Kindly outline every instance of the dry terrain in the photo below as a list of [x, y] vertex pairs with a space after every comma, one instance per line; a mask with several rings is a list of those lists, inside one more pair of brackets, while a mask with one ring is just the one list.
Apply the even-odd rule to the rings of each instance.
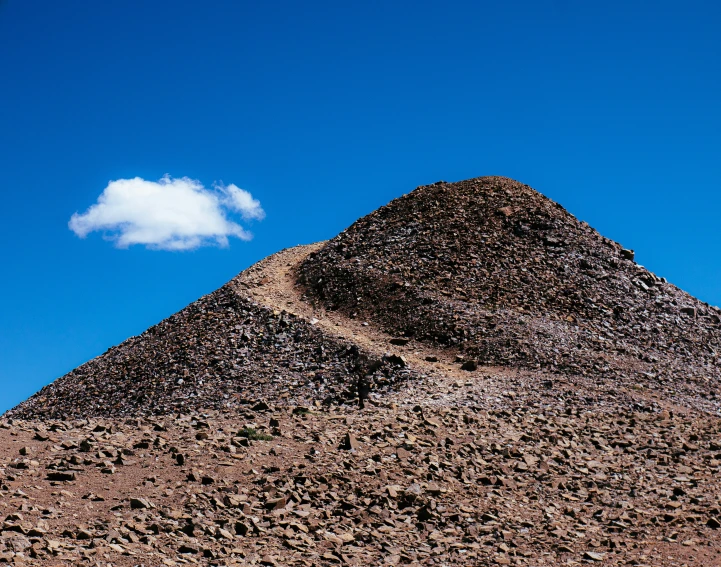
[[[249, 268], [222, 288], [55, 382], [0, 419], [0, 561], [18, 565], [161, 566], [188, 565], [592, 565], [721, 566], [721, 422], [719, 415], [716, 311], [656, 277], [637, 298], [627, 286], [626, 273], [651, 281], [618, 245], [602, 239], [529, 189], [498, 177], [422, 187], [361, 221], [331, 241], [284, 250]], [[497, 213], [482, 230], [494, 251], [485, 255], [449, 224], [446, 236], [437, 229], [452, 201], [441, 207], [438, 192], [451, 193], [456, 189], [466, 212], [490, 193]], [[544, 273], [571, 264], [569, 249], [586, 248], [594, 261], [576, 262], [564, 272], [597, 306], [558, 291], [563, 285]], [[509, 283], [502, 290], [493, 268], [500, 242], [519, 264], [503, 268]], [[404, 200], [417, 199], [404, 222], [397, 211]], [[460, 268], [458, 256], [476, 259], [470, 275]], [[545, 224], [536, 220], [538, 207], [552, 217]], [[529, 274], [529, 263], [547, 266], [539, 274]], [[481, 280], [476, 270], [485, 270], [493, 285]], [[422, 235], [433, 235], [433, 255]], [[594, 256], [594, 241], [606, 251]], [[525, 241], [507, 243], [508, 233]], [[476, 221], [463, 220], [472, 234]]]

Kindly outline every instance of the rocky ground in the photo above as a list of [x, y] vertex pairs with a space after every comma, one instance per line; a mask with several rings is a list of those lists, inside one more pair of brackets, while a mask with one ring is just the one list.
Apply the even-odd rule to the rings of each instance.
[[[560, 338], [555, 346], [559, 360], [606, 356], [605, 366], [560, 364], [545, 357], [553, 338], [539, 335], [539, 328], [572, 304], [550, 301], [549, 291], [538, 292], [536, 313], [509, 284], [496, 293], [517, 299], [485, 304], [463, 280], [423, 281], [404, 276], [403, 287], [425, 286], [439, 301], [424, 305], [383, 289], [384, 274], [404, 274], [402, 258], [382, 259], [382, 245], [393, 252], [394, 229], [375, 221], [396, 218], [382, 209], [366, 222], [363, 240], [356, 225], [333, 241], [285, 250], [253, 266], [213, 294], [65, 376], [0, 419], [0, 562], [22, 565], [157, 566], [168, 565], [578, 565], [721, 566], [721, 430], [715, 350], [719, 339], [712, 310], [660, 280], [649, 296], [623, 298], [626, 318], [571, 311], [580, 338], [572, 350]], [[357, 262], [364, 284], [347, 282], [358, 293], [352, 310], [333, 294], [342, 287], [308, 277], [324, 256], [328, 273], [348, 275], [346, 263], [334, 273], [335, 256], [349, 233], [354, 246], [377, 243], [373, 264]], [[493, 315], [496, 327], [479, 326], [475, 336], [469, 319], [456, 318], [456, 343], [425, 332], [447, 326], [464, 293], [463, 308]], [[611, 351], [603, 341], [587, 341], [599, 324], [620, 343], [644, 351], [646, 358]], [[479, 354], [484, 334], [495, 330], [496, 349], [492, 365]], [[659, 297], [696, 306], [692, 325]], [[417, 334], [392, 322], [415, 305]], [[667, 327], [633, 339], [633, 327], [657, 325], [660, 317], [670, 317]], [[536, 358], [507, 358], [528, 342]], [[616, 283], [638, 266], [617, 265]], [[593, 297], [618, 292], [604, 282]], [[426, 320], [428, 304], [437, 308], [438, 321]], [[504, 181], [492, 193], [515, 190]], [[437, 194], [438, 185], [423, 189], [419, 195]], [[566, 248], [581, 246], [569, 236]]]
[[[430, 403], [437, 384], [413, 407], [397, 394], [363, 410], [273, 407], [147, 419], [3, 423], [0, 438], [0, 504], [2, 525], [0, 561], [32, 565], [178, 565], [192, 563], [215, 565], [570, 565], [588, 563], [610, 565], [721, 565], [720, 530], [721, 429], [718, 419], [645, 408], [621, 413], [578, 409], [566, 404], [515, 402], [514, 387], [507, 391], [503, 409]], [[464, 400], [484, 399], [478, 380], [447, 384]]]

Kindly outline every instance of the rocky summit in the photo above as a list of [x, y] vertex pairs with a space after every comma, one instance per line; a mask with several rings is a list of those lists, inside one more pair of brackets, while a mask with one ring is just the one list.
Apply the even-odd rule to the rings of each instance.
[[360, 220], [331, 241], [284, 250], [247, 269], [218, 290], [54, 382], [0, 418], [0, 562], [15, 565], [161, 566], [470, 565], [550, 565], [721, 566], [721, 406], [720, 389], [721, 310], [699, 301], [636, 263], [634, 252], [606, 238], [530, 187], [506, 178], [486, 177], [420, 187]]
[[456, 183], [439, 183], [421, 187], [356, 222], [302, 264], [300, 274], [309, 296], [322, 302], [327, 309], [342, 310], [348, 317], [362, 317], [391, 334], [454, 349], [479, 363], [542, 369], [567, 374], [593, 375], [602, 380], [644, 384], [669, 395], [687, 394], [715, 399], [721, 371], [721, 311], [693, 297], [634, 262], [634, 252], [606, 238], [530, 187], [506, 178], [488, 177]]

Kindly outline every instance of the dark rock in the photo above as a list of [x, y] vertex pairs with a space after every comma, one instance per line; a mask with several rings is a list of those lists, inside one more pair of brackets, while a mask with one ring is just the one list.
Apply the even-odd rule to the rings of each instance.
[[143, 498], [134, 498], [130, 499], [130, 509], [148, 509], [152, 507], [149, 501]]
[[360, 445], [354, 435], [350, 433], [346, 433], [342, 443], [341, 448], [345, 450], [356, 450], [360, 448]]
[[47, 479], [51, 481], [76, 481], [76, 476], [74, 472], [59, 472], [49, 472], [47, 475]]

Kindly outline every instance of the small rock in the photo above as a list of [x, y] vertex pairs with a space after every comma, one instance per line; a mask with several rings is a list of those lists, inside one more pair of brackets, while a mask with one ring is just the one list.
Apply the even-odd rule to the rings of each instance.
[[412, 454], [407, 450], [401, 447], [397, 449], [396, 454], [397, 458], [401, 460], [406, 460], [410, 458]]
[[130, 509], [148, 509], [152, 507], [151, 503], [147, 500], [143, 498], [134, 498], [130, 499]]
[[357, 450], [360, 448], [360, 444], [354, 435], [349, 432], [345, 435], [343, 442], [340, 447], [345, 450]]
[[276, 498], [269, 499], [265, 502], [264, 507], [269, 510], [278, 510], [286, 507], [286, 501], [285, 497], [280, 497]]
[[54, 472], [49, 472], [47, 475], [47, 479], [51, 481], [76, 481], [76, 476], [74, 472], [62, 472], [56, 471]]

